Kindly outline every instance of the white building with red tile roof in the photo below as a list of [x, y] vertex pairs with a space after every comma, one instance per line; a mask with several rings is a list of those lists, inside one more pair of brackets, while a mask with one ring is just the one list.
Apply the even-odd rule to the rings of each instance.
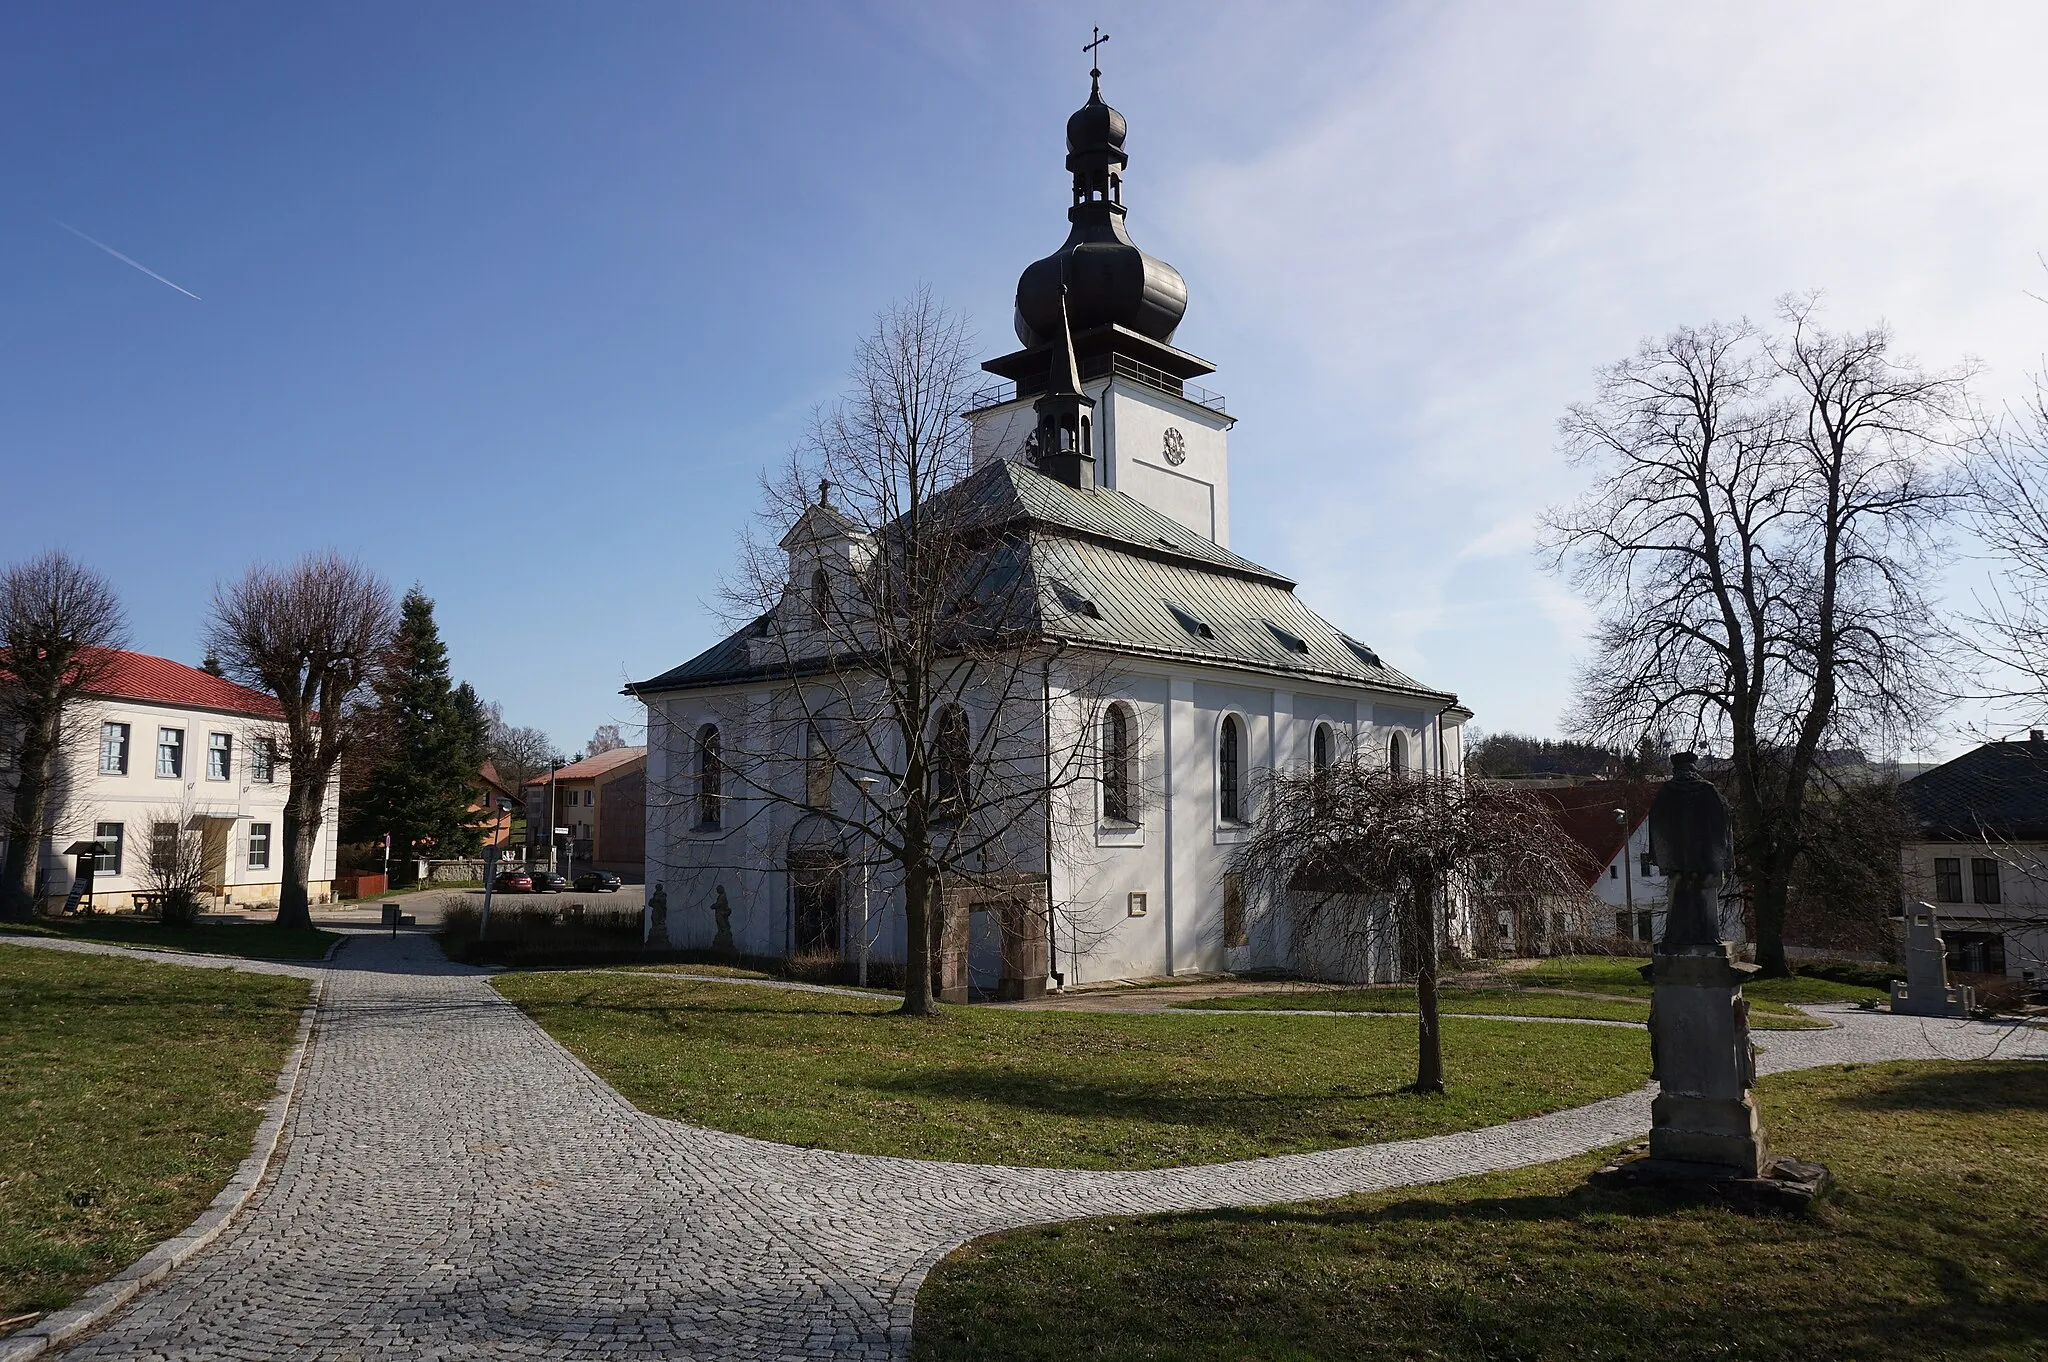
[[[53, 774], [53, 798], [38, 869], [39, 897], [63, 900], [73, 891], [76, 863], [64, 851], [77, 842], [96, 838], [103, 846], [91, 880], [96, 909], [129, 907], [134, 893], [148, 889], [147, 868], [152, 846], [180, 828], [200, 833], [210, 888], [223, 906], [257, 906], [276, 903], [284, 865], [283, 810], [289, 792], [281, 754], [288, 750], [281, 710], [273, 697], [169, 659], [129, 651], [111, 654], [92, 692], [66, 712], [67, 743]], [[309, 876], [309, 891], [317, 903], [330, 895], [334, 876], [338, 785], [330, 785]]]

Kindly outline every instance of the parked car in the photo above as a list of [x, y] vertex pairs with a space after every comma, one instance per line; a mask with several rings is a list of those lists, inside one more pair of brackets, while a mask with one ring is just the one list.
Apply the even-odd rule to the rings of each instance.
[[493, 885], [494, 891], [499, 893], [516, 892], [532, 892], [534, 888], [532, 876], [524, 870], [512, 869], [501, 872], [496, 878]]
[[598, 870], [590, 870], [577, 875], [574, 882], [575, 889], [580, 892], [618, 892], [622, 886], [622, 878], [615, 873]]
[[569, 888], [569, 882], [561, 873], [545, 870], [530, 871], [531, 888], [534, 893], [551, 892], [566, 892]]

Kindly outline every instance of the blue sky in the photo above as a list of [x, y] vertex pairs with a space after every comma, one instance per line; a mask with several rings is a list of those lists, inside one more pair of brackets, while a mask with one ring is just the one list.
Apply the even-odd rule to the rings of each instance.
[[[249, 563], [335, 545], [434, 595], [457, 673], [571, 750], [600, 722], [635, 718], [618, 685], [689, 657], [716, 636], [706, 601], [756, 500], [756, 471], [785, 453], [879, 308], [923, 283], [974, 320], [988, 355], [1006, 350], [1015, 275], [1064, 236], [1063, 118], [1085, 95], [1088, 26], [1107, 27], [1105, 93], [1130, 119], [1132, 234], [1187, 275], [1193, 300], [1176, 342], [1213, 360], [1239, 425], [1233, 435], [1232, 546], [1301, 580], [1305, 598], [1409, 672], [1462, 693], [1484, 728], [1555, 731], [1587, 617], [1530, 553], [1534, 515], [1576, 487], [1555, 453], [1556, 416], [1642, 335], [1713, 317], [1764, 316], [1782, 291], [1823, 287], [1838, 325], [1886, 320], [1930, 364], [1979, 357], [1988, 401], [2016, 394], [2043, 358], [2048, 237], [2048, 102], [2036, 90], [2048, 10], [2036, 5], [1471, 5], [449, 5], [14, 5], [0, 15], [0, 471], [13, 511], [0, 559], [61, 545], [107, 571], [128, 603], [136, 647], [193, 661], [209, 592]], [[68, 224], [198, 296], [189, 297], [92, 247]]]

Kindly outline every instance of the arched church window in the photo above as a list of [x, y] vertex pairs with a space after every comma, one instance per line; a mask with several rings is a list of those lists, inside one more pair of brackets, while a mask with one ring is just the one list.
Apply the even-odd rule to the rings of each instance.
[[707, 723], [700, 728], [697, 735], [695, 757], [698, 825], [705, 828], [718, 828], [722, 823], [723, 773], [719, 729], [713, 724]]
[[818, 621], [822, 623], [829, 619], [832, 605], [830, 576], [827, 569], [822, 566], [815, 569], [811, 577], [810, 588], [811, 608]]
[[969, 799], [970, 731], [966, 712], [954, 703], [942, 709], [937, 722], [932, 763], [932, 787], [936, 808], [943, 816], [958, 817], [963, 813]]
[[1311, 766], [1312, 778], [1311, 793], [1313, 814], [1320, 817], [1327, 813], [1330, 802], [1328, 792], [1334, 761], [1334, 737], [1331, 725], [1319, 722], [1313, 730], [1311, 749]]
[[810, 807], [821, 809], [829, 807], [831, 801], [835, 762], [823, 736], [816, 726], [810, 726], [806, 734], [805, 775], [805, 800]]
[[1397, 732], [1389, 736], [1387, 763], [1389, 769], [1398, 773], [1408, 771], [1408, 754], [1405, 734]]
[[1245, 804], [1243, 796], [1243, 724], [1236, 715], [1226, 715], [1219, 732], [1217, 763], [1219, 791], [1219, 815], [1225, 823], [1242, 823]]
[[1101, 757], [1102, 813], [1108, 821], [1133, 822], [1132, 777], [1132, 714], [1129, 706], [1119, 702], [1110, 705], [1104, 715]]

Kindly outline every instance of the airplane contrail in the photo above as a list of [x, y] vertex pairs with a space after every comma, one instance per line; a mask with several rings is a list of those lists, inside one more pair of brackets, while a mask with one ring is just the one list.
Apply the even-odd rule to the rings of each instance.
[[58, 219], [49, 218], [56, 224], [126, 264], [191, 298], [204, 301], [200, 296], [168, 279], [93, 237]]

